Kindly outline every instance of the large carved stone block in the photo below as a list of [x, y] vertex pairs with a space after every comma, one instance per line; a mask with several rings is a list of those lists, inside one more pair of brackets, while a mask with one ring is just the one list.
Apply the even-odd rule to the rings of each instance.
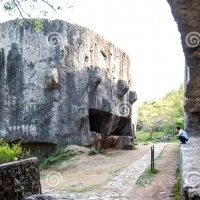
[[[132, 105], [137, 99], [131, 77], [129, 56], [99, 35], [84, 27], [59, 20], [43, 20], [43, 28], [38, 34], [34, 30], [30, 20], [21, 27], [19, 21], [11, 21], [0, 24], [0, 123], [0, 137], [10, 142], [17, 141], [26, 144], [31, 144], [35, 143], [47, 146], [51, 149], [54, 145], [60, 146], [66, 144], [77, 144], [85, 146], [91, 145], [92, 130], [105, 136], [112, 135], [117, 131], [118, 135], [127, 135], [132, 136], [132, 131], [131, 115], [137, 115], [137, 111]], [[40, 157], [45, 153], [40, 152]]]

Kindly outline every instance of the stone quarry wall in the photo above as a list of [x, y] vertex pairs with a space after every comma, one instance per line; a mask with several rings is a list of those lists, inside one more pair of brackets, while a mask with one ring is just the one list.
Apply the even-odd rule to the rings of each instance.
[[182, 194], [180, 199], [189, 200], [193, 200], [200, 199], [200, 187], [199, 150], [199, 141], [200, 129], [200, 1], [192, 0], [189, 1], [185, 0], [167, 0], [171, 8], [174, 18], [178, 25], [178, 28], [181, 34], [181, 40], [186, 62], [185, 63], [185, 97], [184, 101], [185, 115], [185, 128], [189, 135], [195, 135], [195, 137], [190, 137], [188, 145], [184, 146], [181, 146], [181, 162], [180, 162], [182, 182]]
[[186, 110], [185, 119], [185, 129], [191, 134], [199, 134], [200, 132], [200, 73], [200, 1], [192, 0], [188, 1], [178, 0], [167, 0], [171, 8], [174, 18], [178, 25], [178, 28], [181, 34], [181, 40], [184, 53], [186, 61], [185, 68], [185, 112]]
[[7, 200], [13, 199], [14, 200], [22, 199], [27, 196], [35, 194], [41, 194], [41, 189], [39, 172], [37, 167], [38, 163], [38, 162], [37, 158], [32, 158], [3, 164], [0, 165], [0, 199]]
[[111, 135], [134, 137], [136, 121], [132, 122], [132, 117], [137, 115], [137, 108], [134, 104], [137, 99], [137, 95], [134, 89], [131, 77], [129, 56], [99, 35], [84, 27], [59, 20], [43, 20], [43, 29], [38, 33], [35, 32], [30, 20], [22, 25], [16, 20], [0, 24], [0, 133], [0, 137], [5, 139], [10, 142], [21, 142], [25, 144], [35, 144], [45, 146], [45, 152], [53, 146], [51, 145], [76, 144], [87, 146], [93, 145], [96, 135], [94, 132], [99, 133], [104, 137]]

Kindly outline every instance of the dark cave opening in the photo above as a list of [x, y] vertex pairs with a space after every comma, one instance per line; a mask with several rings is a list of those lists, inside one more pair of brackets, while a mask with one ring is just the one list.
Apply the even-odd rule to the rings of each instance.
[[109, 124], [109, 120], [111, 115], [112, 114], [104, 111], [103, 111], [95, 109], [89, 109], [89, 119], [90, 127], [90, 131], [94, 131], [98, 133], [104, 133], [106, 130]]
[[[109, 126], [110, 120], [109, 120], [112, 114], [107, 112], [95, 109], [89, 109], [89, 115], [90, 131], [95, 131], [97, 133], [105, 133]], [[122, 135], [121, 131], [122, 131], [127, 124], [129, 119], [128, 119], [124, 117], [120, 117], [120, 119], [117, 125], [117, 128], [113, 131], [112, 135]]]

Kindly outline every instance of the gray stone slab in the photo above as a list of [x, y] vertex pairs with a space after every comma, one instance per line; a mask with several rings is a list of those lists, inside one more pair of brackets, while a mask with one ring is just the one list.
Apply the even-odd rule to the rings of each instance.
[[45, 195], [44, 194], [40, 195], [35, 195], [29, 196], [23, 199], [24, 200], [61, 200], [61, 199], [54, 196], [49, 195]]
[[189, 142], [188, 140], [187, 144], [182, 144], [181, 147], [180, 161], [181, 161], [181, 168], [182, 186], [182, 199], [194, 199], [195, 196], [195, 200], [196, 199], [200, 198], [200, 154], [199, 147], [200, 141], [200, 137], [198, 137], [192, 136], [194, 137], [190, 137]]

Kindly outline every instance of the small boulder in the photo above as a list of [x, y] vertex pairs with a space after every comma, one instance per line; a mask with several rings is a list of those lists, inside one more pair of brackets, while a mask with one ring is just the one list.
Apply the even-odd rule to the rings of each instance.
[[129, 103], [132, 105], [136, 100], [137, 102], [138, 96], [137, 98], [137, 93], [134, 91], [130, 91], [129, 94]]
[[119, 139], [119, 136], [115, 136], [111, 135], [112, 136], [105, 137], [102, 142], [102, 147], [103, 149], [107, 149], [111, 147], [114, 147], [117, 143]]
[[41, 194], [37, 195], [33, 195], [23, 198], [23, 200], [62, 200], [60, 198], [53, 196]]
[[129, 89], [129, 87], [125, 80], [118, 80], [117, 85], [117, 94], [118, 98], [122, 98], [128, 91]]

